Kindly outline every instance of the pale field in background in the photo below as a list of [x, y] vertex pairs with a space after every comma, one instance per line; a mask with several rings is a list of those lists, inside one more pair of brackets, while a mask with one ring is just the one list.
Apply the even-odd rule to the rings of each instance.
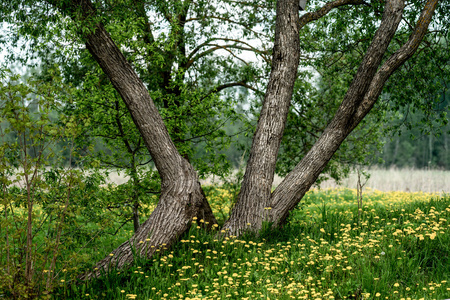
[[[450, 171], [436, 170], [397, 169], [392, 167], [391, 169], [371, 169], [367, 170], [371, 176], [364, 186], [364, 189], [370, 188], [382, 191], [403, 191], [418, 192], [420, 191], [429, 193], [438, 192], [450, 193]], [[337, 185], [333, 180], [324, 181], [320, 186], [321, 189], [341, 187], [356, 188], [357, 182], [357, 174], [356, 171], [350, 174], [349, 178], [342, 180], [341, 184]], [[114, 173], [111, 173], [110, 180], [117, 184], [124, 183], [127, 179]], [[220, 181], [214, 178], [209, 178], [206, 180], [201, 180], [202, 184], [207, 184], [220, 183]], [[278, 185], [283, 179], [275, 175], [274, 186]], [[366, 180], [361, 176], [362, 184]]]
[[[430, 170], [400, 169], [392, 168], [390, 169], [371, 169], [367, 170], [370, 175], [370, 177], [364, 187], [388, 192], [389, 191], [402, 191], [435, 193], [450, 193], [450, 171], [438, 170]], [[358, 179], [357, 172], [352, 172], [349, 178], [342, 180], [341, 185], [336, 185], [335, 181], [329, 180], [323, 183], [319, 186], [322, 188], [347, 187], [352, 188], [356, 188]], [[365, 182], [364, 176], [361, 176], [361, 183]]]

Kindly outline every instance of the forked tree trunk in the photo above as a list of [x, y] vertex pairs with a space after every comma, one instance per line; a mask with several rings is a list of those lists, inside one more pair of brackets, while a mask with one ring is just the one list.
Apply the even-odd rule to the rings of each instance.
[[278, 153], [281, 142], [296, 78], [300, 55], [299, 38], [299, 0], [287, 0], [285, 1], [277, 1], [276, 14], [276, 26], [271, 73], [260, 117], [253, 139], [252, 146], [243, 181], [236, 205], [232, 210], [229, 220], [225, 223], [223, 228], [230, 235], [238, 235], [245, 231], [260, 231], [264, 215], [264, 208], [268, 206]]
[[182, 234], [189, 228], [194, 217], [205, 220], [211, 226], [217, 223], [203, 192], [196, 173], [192, 165], [179, 154], [146, 88], [102, 25], [95, 20], [96, 14], [90, 0], [59, 1], [51, 0], [50, 2], [72, 18], [75, 22], [91, 24], [90, 31], [83, 34], [87, 48], [99, 64], [123, 99], [150, 152], [161, 178], [161, 194], [157, 207], [147, 221], [143, 223], [133, 237], [113, 251], [104, 259], [97, 263], [93, 272], [83, 276], [84, 280], [98, 275], [103, 271], [107, 271], [110, 266], [121, 267], [132, 262], [134, 258], [133, 253], [150, 256], [160, 247], [169, 247]]
[[300, 53], [299, 30], [307, 24], [324, 16], [334, 8], [346, 5], [360, 5], [366, 3], [361, 0], [337, 0], [327, 3], [319, 10], [305, 14], [299, 19], [299, 2], [294, 0], [277, 1], [275, 39], [272, 62], [272, 68], [262, 108], [252, 143], [250, 154], [238, 199], [229, 219], [224, 225], [227, 234], [237, 236], [246, 231], [258, 232], [262, 226], [262, 221], [267, 218], [269, 213], [267, 209], [270, 205], [271, 191], [275, 170], [276, 162], [286, 122], [298, 69]]
[[[343, 141], [351, 131], [349, 122], [368, 89], [386, 50], [400, 23], [404, 6], [404, 0], [391, 0], [386, 2], [386, 5], [380, 26], [376, 32], [373, 39], [343, 100], [334, 117], [321, 136], [302, 160], [285, 178], [274, 192], [271, 200], [270, 221], [278, 223], [278, 220], [284, 220], [286, 216], [286, 212], [292, 209], [298, 201], [314, 183], [319, 175]], [[283, 199], [292, 199], [292, 201], [287, 201]]]
[[341, 105], [332, 121], [327, 127], [322, 135], [307, 154], [293, 170], [288, 175], [272, 194], [269, 220], [275, 226], [282, 224], [290, 212], [314, 183], [321, 172], [343, 141], [371, 110], [381, 93], [385, 83], [395, 70], [414, 54], [427, 31], [428, 27], [439, 0], [428, 0], [422, 12], [415, 29], [408, 41], [396, 52], [375, 72], [389, 43], [400, 21], [404, 5], [404, 0], [392, 0], [387, 2], [382, 22], [348, 91]]

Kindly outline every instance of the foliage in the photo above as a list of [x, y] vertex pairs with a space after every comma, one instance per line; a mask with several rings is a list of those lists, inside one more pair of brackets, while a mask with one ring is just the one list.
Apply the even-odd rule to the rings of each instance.
[[[375, 25], [381, 19], [383, 1], [371, 1], [370, 5], [355, 6], [350, 9], [338, 9], [303, 29], [300, 33], [303, 58], [292, 102], [291, 110], [286, 127], [277, 172], [285, 175], [297, 163], [311, 147], [333, 116], [350, 83], [376, 29]], [[448, 35], [448, 18], [441, 14], [448, 8], [444, 3], [438, 10], [430, 32], [426, 37], [417, 54], [411, 59], [389, 80], [379, 101], [365, 119], [341, 146], [324, 172], [337, 180], [349, 172], [348, 166], [380, 163], [379, 158], [385, 158], [387, 164], [391, 163], [390, 154], [378, 155], [383, 150], [384, 136], [399, 132], [404, 128], [416, 128], [416, 137], [424, 134], [441, 135], [447, 122], [448, 102], [440, 95], [445, 95], [449, 76]], [[415, 21], [422, 1], [406, 1], [416, 9], [405, 11], [404, 18], [406, 24], [401, 25], [386, 55], [390, 55], [405, 42]], [[417, 162], [415, 166], [419, 167], [428, 166], [412, 153], [406, 155], [402, 152], [401, 160], [408, 157]], [[442, 166], [443, 158], [434, 156], [440, 163], [431, 163], [431, 166]], [[409, 139], [411, 134], [407, 132], [403, 140]], [[315, 2], [308, 1], [309, 5], [322, 5]], [[415, 141], [408, 143], [414, 148]]]
[[[119, 211], [126, 212], [126, 207], [117, 207], [113, 211], [104, 209], [101, 199], [102, 194], [99, 186], [104, 183], [104, 176], [96, 170], [81, 169], [84, 159], [82, 149], [76, 146], [76, 141], [89, 124], [88, 118], [68, 116], [62, 113], [62, 103], [71, 103], [74, 92], [70, 86], [63, 84], [57, 73], [53, 74], [49, 82], [31, 78], [22, 83], [20, 76], [13, 75], [7, 70], [3, 70], [0, 89], [0, 197], [1, 201], [0, 214], [1, 223], [0, 256], [0, 289], [4, 292], [4, 296], [16, 299], [32, 298], [51, 294], [55, 288], [69, 279], [68, 273], [75, 274], [88, 257], [83, 251], [95, 251], [95, 247], [84, 249], [87, 244], [97, 237], [107, 234], [113, 234], [119, 230], [120, 218], [115, 217], [114, 212]], [[94, 230], [89, 226], [81, 226], [86, 223], [100, 225]], [[108, 201], [115, 201], [112, 196]]]
[[[193, 164], [201, 178], [211, 175], [224, 176], [228, 174], [232, 163], [225, 155], [227, 149], [233, 141], [238, 144], [238, 135], [245, 130], [246, 121], [237, 112], [236, 96], [242, 100], [241, 92], [235, 90], [223, 97], [219, 96], [227, 88], [232, 89], [257, 81], [255, 64], [235, 59], [242, 51], [259, 51], [261, 57], [266, 57], [266, 51], [260, 51], [246, 42], [255, 38], [260, 39], [265, 35], [253, 29], [265, 19], [263, 10], [256, 15], [253, 8], [258, 2], [248, 3], [242, 10], [254, 17], [246, 19], [242, 14], [237, 20], [229, 12], [237, 9], [228, 1], [223, 1], [220, 8], [206, 0], [194, 5], [184, 1], [167, 2], [163, 1], [125, 1], [107, 4], [94, 1], [99, 17], [147, 87], [179, 152]], [[152, 163], [152, 158], [122, 100], [102, 71], [77, 37], [79, 28], [48, 6], [44, 8], [25, 1], [17, 1], [3, 7], [3, 17], [11, 22], [11, 32], [10, 41], [20, 35], [31, 43], [29, 54], [41, 60], [39, 76], [45, 80], [49, 77], [47, 73], [56, 63], [61, 70], [65, 81], [73, 84], [76, 101], [64, 105], [64, 113], [73, 117], [88, 116], [91, 126], [83, 132], [84, 138], [76, 140], [90, 155], [86, 157], [85, 164], [104, 169], [112, 168], [126, 175], [128, 182], [109, 191], [109, 195], [101, 198], [105, 207], [116, 210], [123, 218], [123, 223], [133, 219], [135, 231], [139, 228], [141, 216], [147, 212], [146, 208], [156, 201], [160, 190], [160, 179]], [[235, 36], [223, 35], [222, 30], [227, 28], [236, 32]], [[230, 52], [230, 57], [215, 54], [222, 49]], [[16, 57], [10, 57], [16, 63], [20, 60]], [[233, 151], [229, 156], [240, 157]], [[14, 5], [22, 2], [23, 7]], [[95, 145], [87, 148], [86, 143]], [[78, 58], [71, 61], [68, 57]], [[201, 31], [197, 30], [200, 23]]]
[[[180, 153], [192, 162], [202, 177], [212, 174], [222, 176], [228, 174], [231, 160], [237, 167], [240, 145], [249, 146], [245, 136], [250, 136], [257, 118], [271, 65], [271, 44], [273, 40], [274, 1], [240, 1], [238, 6], [235, 1], [197, 1], [194, 6], [190, 1], [123, 1], [107, 3], [93, 1], [100, 19], [148, 88]], [[98, 143], [96, 147], [106, 150], [95, 154], [104, 166], [118, 165], [135, 184], [133, 188], [137, 194], [144, 192], [134, 165], [146, 163], [151, 158], [119, 96], [77, 38], [78, 27], [55, 11], [51, 6], [41, 6], [25, 1], [13, 1], [2, 8], [3, 19], [10, 22], [5, 38], [16, 42], [19, 37], [29, 41], [30, 50], [27, 54], [41, 59], [44, 70], [56, 62], [61, 68], [65, 78], [74, 84], [84, 96], [73, 107], [73, 114], [92, 112], [92, 130], [86, 133]], [[337, 9], [300, 31], [302, 56], [300, 68], [276, 172], [282, 176], [288, 173], [301, 159], [314, 143], [334, 114], [349, 85], [382, 15], [383, 1], [371, 1], [366, 5], [355, 5], [350, 8]], [[443, 4], [438, 9], [432, 28], [418, 52], [388, 83], [382, 98], [369, 115], [347, 139], [327, 167], [321, 180], [328, 176], [337, 179], [344, 177], [354, 165], [379, 163], [376, 153], [382, 151], [383, 136], [404, 126], [408, 128], [415, 122], [407, 118], [410, 110], [420, 111], [422, 121], [417, 124], [419, 129], [438, 134], [447, 118], [445, 114], [447, 105], [439, 102], [436, 96], [441, 94], [448, 76], [448, 20], [446, 12], [447, 6]], [[416, 0], [408, 0], [407, 5], [416, 8], [405, 10], [404, 20], [387, 54], [391, 54], [407, 39], [423, 2]], [[318, 9], [324, 1], [308, 1], [309, 10]], [[241, 127], [236, 131], [243, 133], [236, 136], [227, 129], [236, 125]], [[11, 52], [11, 60], [18, 62], [20, 57]], [[118, 121], [126, 128], [120, 133]], [[235, 149], [232, 153], [226, 149], [230, 146]]]
[[[6, 291], [14, 298], [32, 298], [37, 295], [51, 293], [57, 283], [56, 279], [59, 272], [73, 267], [68, 261], [68, 256], [61, 261], [61, 254], [66, 247], [70, 247], [71, 241], [64, 233], [74, 218], [76, 212], [71, 204], [76, 192], [75, 186], [80, 184], [80, 171], [72, 169], [64, 169], [57, 158], [53, 162], [53, 169], [45, 169], [52, 157], [64, 158], [64, 153], [55, 153], [52, 148], [58, 140], [68, 141], [67, 153], [69, 162], [78, 155], [73, 141], [79, 134], [80, 123], [84, 126], [82, 119], [77, 120], [60, 115], [57, 123], [51, 119], [50, 112], [55, 110], [63, 99], [71, 95], [70, 87], [62, 85], [56, 75], [53, 82], [47, 83], [31, 80], [26, 83], [21, 83], [18, 76], [12, 75], [5, 71], [0, 89], [0, 119], [1, 123], [0, 132], [1, 143], [0, 148], [0, 170], [2, 202], [1, 215], [2, 232], [1, 279], [1, 289]], [[73, 257], [72, 264], [78, 260]], [[37, 209], [37, 204], [42, 209]], [[35, 236], [40, 233], [40, 237]]]
[[[229, 164], [220, 152], [228, 147], [232, 139], [223, 129], [224, 125], [236, 122], [242, 117], [236, 114], [236, 91], [227, 97], [218, 97], [224, 89], [243, 86], [261, 79], [256, 78], [257, 71], [253, 63], [239, 60], [239, 53], [251, 51], [266, 59], [267, 51], [252, 47], [247, 41], [255, 38], [259, 40], [264, 37], [264, 30], [255, 30], [271, 11], [255, 10], [257, 1], [242, 3], [242, 7], [235, 7], [231, 0], [213, 4], [205, 0], [195, 4], [181, 1], [169, 2], [124, 1], [112, 4], [93, 2], [103, 23], [148, 88], [180, 153], [194, 163], [201, 177], [208, 174], [223, 175], [228, 173]], [[23, 38], [30, 40], [35, 55], [47, 62], [60, 64], [66, 79], [81, 87], [85, 95], [84, 104], [88, 101], [97, 105], [81, 104], [74, 109], [89, 109], [97, 116], [102, 114], [105, 118], [119, 115], [122, 124], [133, 124], [123, 104], [118, 107], [114, 103], [119, 97], [86, 50], [79, 49], [79, 40], [73, 39], [79, 29], [50, 8], [44, 13], [52, 18], [44, 17], [41, 7], [23, 1], [24, 7], [28, 7], [32, 14], [16, 14], [14, 4], [4, 6], [4, 19], [18, 21], [16, 29]], [[107, 147], [114, 156], [129, 156], [129, 151], [117, 133], [117, 122], [110, 123], [98, 121], [95, 125], [99, 129], [91, 135], [110, 138], [114, 133], [118, 138], [115, 147]], [[131, 145], [144, 147], [139, 141], [137, 130], [133, 128], [129, 133], [128, 141]], [[51, 39], [61, 47], [48, 46], [47, 41]], [[237, 8], [247, 15], [237, 14], [238, 18], [232, 17]], [[33, 28], [26, 22], [40, 18]], [[216, 55], [219, 50], [229, 51], [230, 55]], [[79, 57], [78, 62], [68, 61], [66, 57]], [[228, 30], [234, 30], [234, 36], [222, 34]], [[201, 150], [202, 156], [194, 155]], [[69, 43], [70, 47], [65, 47], [63, 43]], [[268, 1], [268, 8], [274, 4]], [[62, 26], [53, 26], [57, 23]]]

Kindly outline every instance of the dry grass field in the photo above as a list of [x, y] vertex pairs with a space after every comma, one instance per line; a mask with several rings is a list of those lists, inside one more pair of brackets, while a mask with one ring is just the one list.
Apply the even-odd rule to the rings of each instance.
[[[392, 168], [390, 169], [371, 169], [367, 170], [370, 175], [370, 177], [364, 187], [378, 190], [386, 192], [393, 191], [419, 192], [434, 193], [450, 193], [450, 171], [440, 170], [428, 170], [406, 169], [400, 169]], [[352, 172], [352, 174], [339, 185], [331, 180], [324, 182], [319, 186], [322, 188], [345, 187], [352, 188], [356, 188], [358, 177], [356, 172]], [[365, 180], [361, 177], [362, 184]]]
[[[387, 169], [382, 169], [375, 168], [367, 170], [370, 175], [369, 179], [364, 186], [364, 188], [369, 188], [387, 192], [392, 191], [403, 191], [418, 192], [420, 191], [429, 193], [438, 192], [450, 193], [450, 171], [438, 170], [397, 169], [395, 168]], [[337, 185], [333, 180], [324, 181], [320, 186], [321, 189], [341, 187], [356, 188], [357, 182], [357, 174], [356, 171], [350, 174], [349, 178], [342, 180], [341, 184]], [[125, 182], [127, 179], [112, 172], [110, 176], [110, 180], [118, 184]], [[210, 178], [202, 182], [206, 184], [221, 183], [216, 179]], [[281, 182], [282, 178], [276, 176], [274, 183], [275, 186]], [[362, 176], [362, 184], [366, 180]]]

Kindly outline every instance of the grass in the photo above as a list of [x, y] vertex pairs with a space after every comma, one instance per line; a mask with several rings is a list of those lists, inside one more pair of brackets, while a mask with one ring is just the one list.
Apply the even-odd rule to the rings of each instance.
[[[128, 270], [113, 271], [107, 276], [79, 285], [69, 284], [62, 274], [60, 287], [54, 298], [77, 299], [295, 299], [442, 299], [450, 297], [450, 197], [430, 194], [397, 192], [387, 193], [368, 191], [364, 194], [363, 211], [359, 217], [356, 201], [356, 191], [348, 189], [320, 191], [315, 190], [307, 193], [300, 207], [293, 211], [286, 226], [275, 231], [266, 231], [257, 237], [248, 236], [238, 239], [216, 240], [213, 234], [204, 232], [194, 224], [189, 232], [172, 248], [149, 260], [138, 259]], [[213, 209], [226, 216], [230, 195], [226, 189], [210, 188], [208, 192]], [[106, 240], [98, 245], [97, 255], [92, 256], [92, 262], [104, 255], [127, 237], [122, 236], [116, 241]]]

